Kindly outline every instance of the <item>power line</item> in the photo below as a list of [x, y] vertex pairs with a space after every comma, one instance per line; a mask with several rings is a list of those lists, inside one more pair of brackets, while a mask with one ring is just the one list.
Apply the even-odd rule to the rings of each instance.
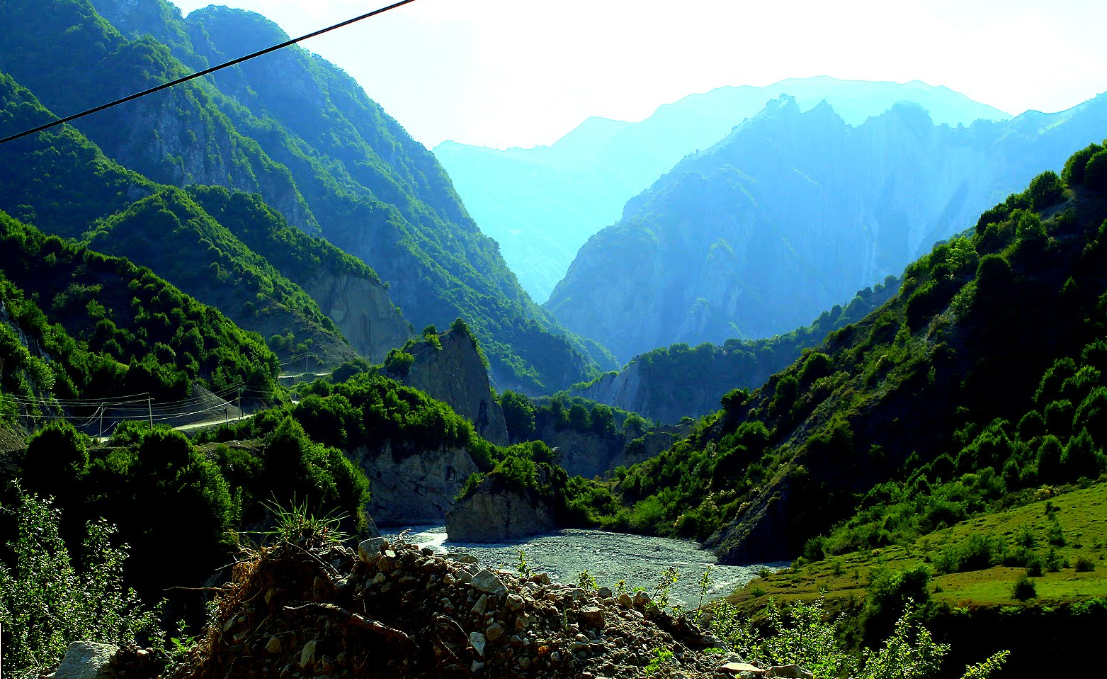
[[107, 109], [160, 91], [270, 53], [349, 25], [384, 13], [416, 1], [414, 0], [402, 0], [392, 4], [334, 25], [227, 62], [122, 98], [5, 138], [0, 140], [0, 144], [4, 144]]

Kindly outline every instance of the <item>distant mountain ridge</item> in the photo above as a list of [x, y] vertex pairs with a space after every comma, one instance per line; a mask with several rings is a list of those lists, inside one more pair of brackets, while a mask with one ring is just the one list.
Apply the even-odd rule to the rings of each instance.
[[827, 77], [785, 80], [766, 87], [723, 87], [660, 107], [653, 115], [637, 124], [592, 117], [554, 144], [527, 149], [494, 150], [446, 141], [433, 149], [469, 209], [484, 231], [499, 242], [505, 258], [526, 290], [538, 301], [544, 301], [564, 274], [577, 251], [592, 234], [618, 220], [625, 202], [646, 188], [687, 154], [711, 147], [745, 119], [759, 112], [768, 102], [786, 93], [796, 98], [802, 110], [807, 111], [826, 99], [850, 125], [857, 125], [903, 101], [912, 101], [927, 109], [936, 123], [955, 126], [979, 119], [1002, 120], [1011, 116], [943, 87], [933, 87], [917, 81], [905, 84], [839, 80]]
[[602, 342], [622, 361], [660, 346], [768, 337], [802, 326], [833, 305], [847, 302], [855, 291], [902, 272], [903, 267], [938, 241], [968, 228], [979, 213], [1025, 183], [1043, 167], [1059, 169], [1068, 155], [1107, 132], [1107, 97], [1103, 96], [1059, 114], [1028, 113], [1005, 122], [978, 121], [969, 127], [936, 126], [922, 107], [903, 103], [852, 128], [826, 101], [805, 113], [793, 97], [783, 97], [735, 129], [718, 145], [683, 160], [649, 189], [627, 203], [622, 220], [592, 236], [546, 304], [566, 327]]

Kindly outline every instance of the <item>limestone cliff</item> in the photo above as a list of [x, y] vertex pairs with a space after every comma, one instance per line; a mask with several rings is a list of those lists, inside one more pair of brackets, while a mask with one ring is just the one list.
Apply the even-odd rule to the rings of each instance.
[[448, 404], [458, 414], [470, 420], [480, 435], [491, 443], [505, 446], [508, 442], [508, 433], [502, 409], [492, 395], [487, 371], [475, 341], [467, 329], [454, 328], [437, 336], [437, 341], [427, 340], [407, 346], [404, 350], [414, 356], [414, 362], [404, 374], [390, 371], [389, 376]]
[[321, 270], [303, 285], [305, 291], [335, 323], [357, 352], [375, 362], [381, 362], [390, 349], [402, 346], [411, 336], [411, 332], [399, 309], [394, 306], [385, 287], [379, 283], [365, 278], [335, 271]]
[[450, 540], [454, 542], [499, 542], [516, 539], [554, 530], [556, 526], [554, 509], [536, 492], [510, 488], [493, 478], [487, 478], [474, 492], [463, 499], [446, 515], [446, 531]]
[[350, 457], [361, 466], [370, 480], [371, 499], [367, 510], [379, 525], [424, 524], [442, 522], [453, 505], [454, 501], [466, 479], [479, 470], [467, 451], [461, 448], [455, 449], [424, 450], [408, 453], [395, 450], [388, 441], [380, 450], [372, 451], [362, 447], [350, 452]]

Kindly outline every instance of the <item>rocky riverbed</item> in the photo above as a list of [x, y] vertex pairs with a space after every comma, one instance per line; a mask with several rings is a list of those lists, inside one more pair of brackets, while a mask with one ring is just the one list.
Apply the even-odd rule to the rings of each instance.
[[[443, 553], [469, 553], [487, 567], [515, 570], [519, 561], [519, 551], [523, 550], [527, 564], [533, 571], [547, 572], [556, 583], [576, 584], [580, 573], [586, 569], [600, 586], [615, 587], [618, 580], [624, 580], [629, 591], [641, 587], [652, 593], [665, 570], [672, 565], [680, 577], [671, 590], [671, 601], [690, 607], [697, 606], [700, 596], [700, 580], [707, 567], [711, 567], [711, 584], [704, 601], [726, 596], [753, 578], [764, 567], [775, 569], [786, 567], [788, 563], [774, 563], [743, 566], [718, 565], [712, 553], [689, 541], [579, 529], [566, 529], [513, 542], [488, 544], [451, 542], [441, 526], [423, 526], [403, 529], [405, 541]], [[393, 529], [386, 532], [394, 538], [401, 530]]]

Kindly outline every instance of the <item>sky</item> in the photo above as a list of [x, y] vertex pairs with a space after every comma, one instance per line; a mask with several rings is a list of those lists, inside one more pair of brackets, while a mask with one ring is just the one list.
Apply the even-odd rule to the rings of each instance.
[[[1107, 3], [1100, 0], [819, 0], [815, 1], [677, 0], [418, 0], [411, 4], [301, 44], [342, 67], [416, 139], [430, 148], [445, 140], [498, 148], [551, 144], [592, 115], [634, 122], [648, 117], [659, 105], [725, 85], [768, 85], [787, 78], [826, 75], [844, 79], [924, 82], [943, 85], [1014, 115], [1030, 110], [1052, 112], [1067, 109], [1107, 90], [1107, 41], [1101, 38], [1107, 22]], [[295, 37], [389, 4], [385, 0], [227, 0], [215, 3], [262, 13]], [[213, 3], [209, 0], [172, 0], [185, 13]]]

